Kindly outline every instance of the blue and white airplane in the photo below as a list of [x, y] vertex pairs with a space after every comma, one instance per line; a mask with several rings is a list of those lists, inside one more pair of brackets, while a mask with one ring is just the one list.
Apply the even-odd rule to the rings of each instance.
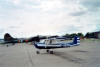
[[39, 41], [41, 42], [34, 43], [35, 48], [40, 49], [36, 51], [37, 55], [38, 54], [41, 52], [39, 50], [42, 49], [46, 49], [47, 52], [51, 54], [53, 54], [53, 51], [48, 50], [50, 49], [61, 48], [65, 48], [69, 47], [76, 46], [80, 45], [80, 38], [76, 36], [75, 36], [72, 42], [66, 42], [68, 43], [64, 42], [57, 42], [57, 40], [55, 39], [46, 39]]

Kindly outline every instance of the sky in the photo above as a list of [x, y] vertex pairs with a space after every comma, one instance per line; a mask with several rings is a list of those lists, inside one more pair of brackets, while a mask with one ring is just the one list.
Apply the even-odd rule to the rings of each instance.
[[87, 32], [89, 32], [100, 31], [100, 0], [0, 0], [0, 38], [4, 38], [3, 37], [5, 33], [9, 33], [14, 37], [29, 37], [39, 35], [63, 35], [67, 33], [76, 33], [81, 32], [85, 34]]

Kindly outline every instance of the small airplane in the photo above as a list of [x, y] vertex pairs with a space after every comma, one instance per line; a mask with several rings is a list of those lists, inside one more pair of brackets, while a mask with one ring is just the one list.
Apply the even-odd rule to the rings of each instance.
[[34, 42], [34, 44], [35, 48], [40, 49], [35, 52], [38, 54], [39, 54], [41, 49], [46, 49], [46, 52], [51, 54], [55, 53], [51, 50], [50, 52], [50, 49], [61, 48], [66, 48], [74, 46], [76, 46], [80, 45], [80, 38], [77, 36], [75, 36], [72, 42], [66, 42], [68, 43], [64, 42], [59, 43], [61, 42], [59, 42], [58, 43], [56, 39], [46, 39], [42, 40], [39, 42]]

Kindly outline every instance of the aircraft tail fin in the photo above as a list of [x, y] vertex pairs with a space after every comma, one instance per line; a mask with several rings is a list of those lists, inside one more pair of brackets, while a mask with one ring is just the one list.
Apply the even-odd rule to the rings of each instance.
[[14, 39], [10, 34], [6, 33], [4, 36], [4, 41], [12, 41]]
[[73, 42], [73, 44], [77, 46], [80, 45], [80, 38], [77, 36], [75, 36]]

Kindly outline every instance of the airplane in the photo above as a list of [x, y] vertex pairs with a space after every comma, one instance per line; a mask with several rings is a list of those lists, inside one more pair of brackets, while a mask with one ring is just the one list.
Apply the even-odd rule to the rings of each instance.
[[8, 33], [7, 32], [4, 36], [4, 43], [2, 44], [7, 44], [7, 48], [9, 43], [10, 44], [15, 45], [15, 43], [19, 43], [21, 41], [19, 39], [15, 38], [14, 38]]
[[68, 43], [64, 42], [57, 42], [57, 40], [55, 39], [46, 39], [42, 40], [39, 42], [35, 42], [32, 44], [36, 47], [35, 48], [39, 49], [35, 52], [38, 54], [40, 54], [40, 50], [42, 49], [46, 49], [46, 52], [52, 54], [54, 53], [52, 49], [50, 52], [50, 49], [61, 48], [66, 48], [74, 46], [76, 46], [80, 45], [80, 38], [77, 36], [75, 36], [72, 42], [66, 42]]
[[24, 38], [23, 39], [19, 38], [13, 38], [9, 33], [5, 33], [4, 38], [4, 42], [1, 44], [7, 44], [7, 48], [8, 47], [8, 43], [14, 45], [16, 44], [14, 43], [24, 43], [25, 41], [25, 43], [34, 41], [37, 42], [38, 42], [42, 39], [46, 39], [46, 37], [42, 36], [43, 37], [38, 36], [32, 37], [28, 39]]
[[68, 38], [64, 37], [56, 37], [57, 40], [61, 41], [68, 40]]
[[[35, 41], [38, 42], [43, 39], [44, 39], [48, 38], [45, 36], [41, 36], [37, 35], [39, 36], [35, 36], [28, 39], [26, 39], [27, 42], [31, 42]], [[25, 41], [25, 40], [24, 40], [24, 41]]]

